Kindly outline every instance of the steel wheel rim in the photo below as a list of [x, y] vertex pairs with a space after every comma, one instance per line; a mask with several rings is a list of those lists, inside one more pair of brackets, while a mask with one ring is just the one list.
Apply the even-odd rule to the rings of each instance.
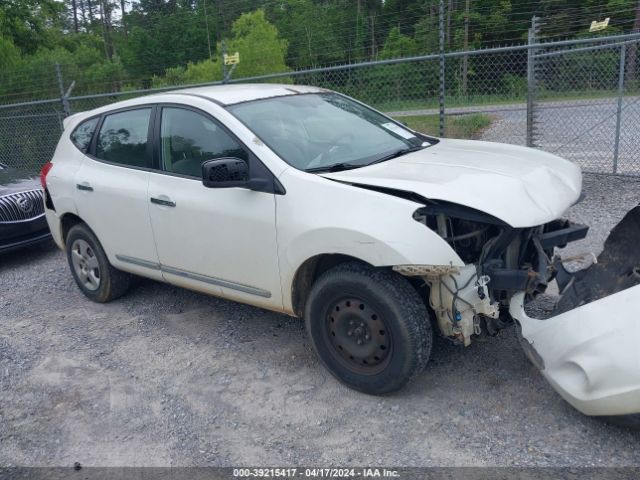
[[100, 279], [101, 279], [99, 263], [94, 250], [89, 243], [82, 239], [76, 239], [71, 246], [71, 257], [74, 270], [78, 279], [82, 286], [88, 290], [93, 291], [97, 290], [100, 286]]
[[384, 370], [390, 361], [392, 353], [392, 343], [391, 334], [383, 318], [368, 301], [355, 297], [346, 297], [332, 303], [326, 315], [324, 334], [333, 357], [344, 366], [353, 372], [366, 375], [375, 375]]

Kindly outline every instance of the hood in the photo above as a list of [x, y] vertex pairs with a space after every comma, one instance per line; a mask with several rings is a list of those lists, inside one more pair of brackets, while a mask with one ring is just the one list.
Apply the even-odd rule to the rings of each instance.
[[41, 188], [39, 178], [32, 174], [22, 171], [10, 168], [0, 168], [0, 196], [19, 192]]
[[582, 180], [581, 171], [575, 164], [554, 155], [537, 150], [511, 145], [477, 141], [443, 139], [435, 145], [382, 163], [346, 171], [322, 174], [324, 177], [357, 185], [365, 185], [412, 192], [427, 199], [445, 201], [473, 208], [489, 214], [516, 228], [537, 226], [558, 218], [580, 198]]

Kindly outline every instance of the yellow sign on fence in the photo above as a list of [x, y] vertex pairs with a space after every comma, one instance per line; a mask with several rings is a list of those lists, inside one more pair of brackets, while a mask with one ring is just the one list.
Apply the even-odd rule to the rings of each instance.
[[233, 55], [224, 54], [224, 64], [227, 65], [232, 65], [239, 64], [240, 60], [239, 52], [235, 52]]
[[608, 17], [604, 20], [599, 22], [597, 21], [592, 21], [589, 31], [591, 32], [595, 32], [600, 31], [606, 29], [609, 24], [610, 18]]

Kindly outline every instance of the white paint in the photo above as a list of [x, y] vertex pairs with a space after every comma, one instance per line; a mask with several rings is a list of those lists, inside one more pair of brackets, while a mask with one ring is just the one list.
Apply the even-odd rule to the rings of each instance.
[[361, 168], [341, 172], [324, 174], [325, 177], [353, 183], [391, 188], [417, 193], [427, 199], [442, 200], [471, 207], [494, 216], [514, 227], [528, 227], [540, 225], [559, 218], [580, 197], [582, 181], [580, 169], [575, 164], [549, 153], [518, 146], [476, 141], [441, 139], [438, 144], [389, 161]]
[[640, 413], [640, 351], [637, 344], [640, 337], [640, 323], [637, 317], [640, 310], [640, 286], [636, 286], [545, 320], [534, 319], [527, 316], [523, 307], [523, 294], [517, 294], [511, 301], [510, 314], [521, 324], [523, 337], [529, 342], [544, 362], [543, 374], [551, 384], [570, 404], [587, 415], [619, 415]]
[[[536, 226], [558, 218], [580, 197], [581, 173], [577, 166], [551, 154], [515, 146], [450, 139], [391, 161], [348, 171], [316, 175], [291, 168], [223, 107], [210, 100], [225, 104], [281, 95], [323, 91], [317, 88], [283, 85], [236, 85], [182, 90], [207, 97], [201, 98], [174, 92], [129, 100], [67, 118], [64, 131], [53, 160], [54, 166], [46, 179], [57, 212], [46, 209], [46, 217], [56, 242], [62, 248], [60, 217], [68, 213], [79, 215], [96, 233], [113, 265], [127, 271], [293, 315], [292, 287], [296, 273], [304, 262], [322, 253], [353, 256], [374, 266], [408, 266], [460, 268], [472, 276], [474, 266], [466, 266], [445, 240], [412, 217], [420, 203], [352, 185], [369, 185], [413, 192], [423, 197], [467, 206], [494, 216], [515, 227]], [[273, 195], [240, 188], [207, 189], [197, 180], [107, 164], [88, 157], [71, 144], [68, 134], [85, 118], [116, 108], [157, 103], [185, 104], [208, 112], [238, 136], [279, 180], [286, 190], [286, 195]], [[640, 363], [636, 346], [640, 325], [633, 317], [640, 308], [640, 288], [636, 287], [546, 321], [529, 319], [520, 307], [523, 295], [517, 295], [511, 306], [512, 315], [522, 323], [524, 335], [545, 360], [547, 378], [571, 404], [588, 414], [620, 414], [640, 411]], [[478, 302], [476, 284], [460, 295], [478, 307], [478, 313], [493, 316], [498, 314], [488, 302]], [[197, 279], [206, 277], [218, 279], [270, 293], [262, 296]], [[462, 312], [465, 338], [471, 335], [474, 311]], [[151, 196], [174, 200], [176, 208], [150, 204]], [[119, 260], [115, 255], [141, 260], [139, 264]], [[77, 184], [91, 185], [93, 192], [77, 190]], [[190, 277], [169, 273], [174, 269], [195, 274]]]

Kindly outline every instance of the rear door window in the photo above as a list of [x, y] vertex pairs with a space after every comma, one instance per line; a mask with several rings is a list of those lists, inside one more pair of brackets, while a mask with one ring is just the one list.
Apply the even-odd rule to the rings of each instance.
[[145, 108], [115, 113], [106, 115], [97, 138], [95, 156], [99, 159], [123, 165], [142, 168], [150, 166], [149, 153], [147, 149], [151, 108]]

